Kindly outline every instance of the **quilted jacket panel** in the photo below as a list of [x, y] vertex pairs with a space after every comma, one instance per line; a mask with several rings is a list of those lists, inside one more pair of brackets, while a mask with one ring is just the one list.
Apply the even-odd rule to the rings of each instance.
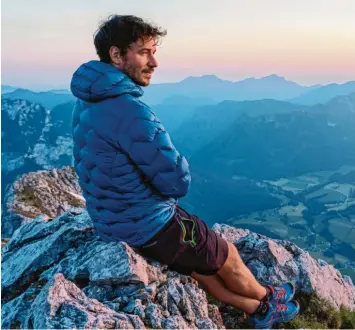
[[97, 61], [91, 61], [80, 66], [73, 76], [71, 83], [71, 92], [78, 98], [73, 112], [72, 131], [74, 146], [74, 164], [85, 199], [88, 212], [93, 221], [99, 236], [106, 241], [124, 241], [135, 247], [139, 247], [156, 234], [174, 214], [177, 199], [187, 195], [191, 180], [188, 162], [176, 149], [162, 124], [151, 109], [138, 99], [143, 93], [142, 88], [136, 84], [124, 73], [112, 65]]

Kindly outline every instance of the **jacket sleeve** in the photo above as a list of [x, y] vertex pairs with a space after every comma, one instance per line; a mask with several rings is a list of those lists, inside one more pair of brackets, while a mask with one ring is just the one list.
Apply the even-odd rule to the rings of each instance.
[[118, 133], [118, 143], [121, 149], [128, 155], [148, 181], [163, 195], [176, 198], [185, 196], [188, 192], [191, 181], [191, 177], [187, 160], [177, 151], [170, 139], [169, 135], [159, 120], [147, 105], [137, 100], [125, 110], [129, 110], [129, 114], [125, 115], [119, 126]]

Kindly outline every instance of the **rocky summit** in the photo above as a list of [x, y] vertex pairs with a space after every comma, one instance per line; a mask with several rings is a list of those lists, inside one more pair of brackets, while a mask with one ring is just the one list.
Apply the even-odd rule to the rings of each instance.
[[[20, 219], [12, 236], [2, 241], [2, 328], [51, 329], [84, 328], [120, 329], [124, 328], [141, 329], [170, 328], [183, 329], [187, 328], [200, 329], [246, 328], [245, 317], [230, 306], [215, 303], [198, 282], [192, 278], [170, 270], [167, 266], [141, 256], [138, 251], [123, 242], [106, 243], [97, 236], [95, 228], [86, 210], [73, 168], [67, 167], [60, 170], [42, 171], [27, 174], [14, 183], [7, 198], [9, 212], [7, 220]], [[286, 282], [293, 282], [299, 294], [315, 294], [327, 302], [337, 311], [342, 307], [355, 311], [355, 288], [349, 276], [344, 276], [332, 266], [321, 260], [315, 260], [308, 253], [289, 241], [271, 239], [248, 230], [240, 229], [224, 224], [215, 224], [212, 229], [237, 247], [245, 263], [262, 284], [277, 285]]]
[[[124, 242], [105, 243], [97, 236], [91, 220], [84, 208], [72, 208], [50, 221], [44, 221], [42, 217], [38, 217], [17, 229], [2, 251], [2, 328], [57, 328], [133, 328], [197, 328], [202, 329], [225, 328], [226, 315], [222, 315], [220, 310], [216, 305], [209, 303], [208, 297], [200, 285], [191, 277], [178, 274], [153, 260], [146, 259]], [[350, 309], [355, 309], [355, 288], [349, 278], [345, 278], [332, 266], [316, 260], [292, 243], [285, 241], [272, 240], [264, 236], [225, 225], [216, 224], [213, 229], [238, 248], [244, 261], [261, 282], [276, 285], [290, 280], [296, 287], [298, 292], [315, 292], [338, 308], [343, 305]]]

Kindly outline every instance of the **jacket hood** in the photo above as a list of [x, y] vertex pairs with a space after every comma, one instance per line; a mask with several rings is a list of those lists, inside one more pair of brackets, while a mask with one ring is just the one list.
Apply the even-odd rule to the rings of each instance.
[[141, 87], [134, 82], [129, 76], [121, 71], [113, 65], [96, 60], [93, 60], [83, 64], [77, 69], [73, 75], [70, 86], [72, 92], [74, 96], [85, 101], [94, 102], [127, 93], [131, 94], [134, 96], [139, 97], [143, 95], [143, 91]]

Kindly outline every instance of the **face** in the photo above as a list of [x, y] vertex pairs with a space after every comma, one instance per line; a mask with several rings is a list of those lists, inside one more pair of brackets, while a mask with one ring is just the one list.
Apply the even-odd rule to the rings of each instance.
[[110, 55], [113, 66], [114, 65], [129, 76], [136, 83], [141, 86], [148, 86], [154, 70], [158, 65], [154, 55], [156, 51], [156, 41], [151, 37], [144, 37], [143, 40], [139, 39], [134, 43], [132, 43], [125, 56], [121, 57], [119, 53], [119, 49], [116, 47], [111, 47], [110, 51]]

